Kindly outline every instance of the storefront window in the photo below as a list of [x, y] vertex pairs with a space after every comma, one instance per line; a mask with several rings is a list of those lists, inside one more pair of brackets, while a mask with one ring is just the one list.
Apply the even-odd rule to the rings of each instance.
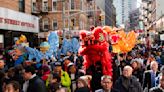
[[4, 46], [4, 40], [3, 35], [0, 34], [0, 48], [1, 50]]

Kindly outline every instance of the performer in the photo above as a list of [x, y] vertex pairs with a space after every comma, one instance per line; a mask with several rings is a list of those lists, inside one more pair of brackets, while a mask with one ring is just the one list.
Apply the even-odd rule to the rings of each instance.
[[[83, 56], [84, 60], [84, 66], [88, 75], [89, 73], [92, 77], [91, 83], [91, 87], [93, 92], [96, 90], [101, 88], [101, 77], [103, 75], [108, 75], [112, 76], [112, 66], [111, 62], [112, 62], [110, 53], [109, 53], [108, 49], [109, 45], [107, 41], [107, 35], [105, 31], [103, 31], [101, 27], [96, 27], [92, 32], [86, 31], [84, 30], [80, 32], [81, 46], [79, 50], [79, 53]], [[99, 83], [100, 85], [98, 85]], [[89, 71], [91, 72], [88, 72]]]

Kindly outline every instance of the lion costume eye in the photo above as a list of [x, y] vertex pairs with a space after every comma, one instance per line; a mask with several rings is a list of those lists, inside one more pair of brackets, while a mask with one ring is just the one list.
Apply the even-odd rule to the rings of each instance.
[[104, 41], [105, 38], [104, 37], [103, 33], [100, 33], [99, 36], [99, 40], [100, 42]]
[[88, 41], [88, 37], [86, 37], [85, 36], [84, 41]]

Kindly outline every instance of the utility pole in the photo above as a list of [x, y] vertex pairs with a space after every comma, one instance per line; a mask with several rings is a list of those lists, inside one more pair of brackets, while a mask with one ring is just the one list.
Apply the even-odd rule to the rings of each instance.
[[65, 37], [65, 0], [62, 0], [62, 7], [63, 5], [62, 10], [62, 15], [63, 27], [63, 37]]
[[98, 24], [96, 24], [96, 20], [97, 10], [96, 1], [94, 1], [94, 13], [93, 11], [94, 15], [93, 14], [94, 18], [94, 26]]

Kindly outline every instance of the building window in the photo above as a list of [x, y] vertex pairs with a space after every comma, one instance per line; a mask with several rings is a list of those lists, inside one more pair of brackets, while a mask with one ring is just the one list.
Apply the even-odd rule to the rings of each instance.
[[57, 10], [57, 0], [52, 0], [52, 10], [55, 11]]
[[32, 5], [32, 9], [33, 13], [35, 11], [37, 11], [36, 4], [36, 2], [33, 2]]
[[43, 4], [43, 11], [48, 11], [48, 1], [44, 1]]
[[25, 12], [25, 0], [19, 0], [19, 11], [21, 12]]
[[72, 9], [76, 8], [74, 6], [74, 0], [71, 0], [71, 9]]
[[83, 10], [83, 1], [80, 1], [80, 9]]
[[49, 27], [49, 20], [48, 19], [44, 19], [43, 22], [43, 29], [46, 31], [48, 31]]
[[57, 20], [54, 20], [53, 23], [53, 29], [55, 30], [59, 29], [58, 28], [57, 25], [58, 27]]
[[71, 19], [71, 28], [72, 30], [75, 26], [75, 19]]
[[72, 26], [75, 26], [75, 19], [71, 19]]

